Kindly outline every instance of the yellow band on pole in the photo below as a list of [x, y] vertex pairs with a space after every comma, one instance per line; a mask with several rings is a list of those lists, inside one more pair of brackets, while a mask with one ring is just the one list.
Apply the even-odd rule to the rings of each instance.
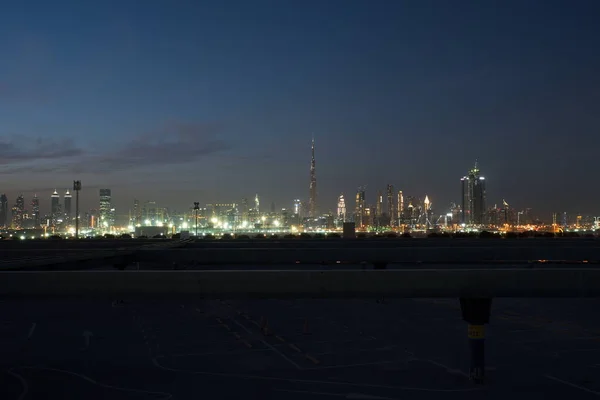
[[475, 325], [469, 324], [468, 327], [468, 338], [471, 339], [483, 339], [485, 336], [485, 329], [484, 325]]

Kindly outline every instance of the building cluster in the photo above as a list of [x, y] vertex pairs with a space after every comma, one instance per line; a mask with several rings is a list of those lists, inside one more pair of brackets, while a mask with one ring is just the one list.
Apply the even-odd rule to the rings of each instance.
[[[268, 207], [262, 206], [258, 193], [252, 199], [244, 198], [239, 202], [213, 203], [201, 205], [197, 202], [185, 212], [178, 212], [159, 205], [154, 201], [134, 201], [128, 217], [117, 217], [113, 204], [111, 188], [99, 189], [98, 207], [76, 216], [72, 206], [73, 197], [68, 189], [61, 195], [56, 189], [50, 196], [49, 212], [43, 216], [40, 212], [40, 198], [34, 194], [28, 208], [23, 194], [17, 197], [11, 208], [6, 194], [0, 195], [0, 228], [5, 230], [44, 229], [45, 233], [73, 233], [76, 217], [83, 235], [131, 233], [138, 235], [162, 235], [184, 231], [196, 231], [204, 233], [245, 232], [287, 232], [340, 230], [345, 222], [353, 222], [358, 231], [394, 231], [401, 232], [457, 230], [467, 230], [552, 229], [557, 230], [600, 229], [600, 217], [569, 216], [566, 212], [552, 214], [552, 223], [543, 224], [533, 213], [531, 207], [520, 211], [513, 208], [503, 199], [501, 204], [488, 207], [486, 201], [486, 179], [481, 173], [477, 162], [461, 179], [460, 201], [451, 204], [441, 212], [435, 212], [429, 196], [418, 197], [404, 194], [403, 190], [396, 190], [393, 184], [387, 184], [384, 190], [377, 190], [374, 200], [368, 201], [366, 186], [359, 187], [351, 200], [343, 194], [339, 195], [335, 211], [319, 212], [314, 138], [311, 147], [308, 200], [294, 199], [290, 207], [276, 209], [274, 202]], [[80, 182], [76, 180], [74, 190], [80, 190]]]

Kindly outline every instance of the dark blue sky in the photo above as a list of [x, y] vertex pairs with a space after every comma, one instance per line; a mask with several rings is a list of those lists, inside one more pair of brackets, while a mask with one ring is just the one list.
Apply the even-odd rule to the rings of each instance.
[[366, 184], [368, 201], [375, 201], [375, 191], [390, 183], [412, 195], [430, 197], [436, 210], [445, 213], [448, 202], [460, 200], [460, 178], [477, 158], [488, 182], [488, 203], [501, 203], [503, 197], [515, 207], [534, 207], [541, 212], [562, 211], [600, 213], [597, 165], [600, 142], [600, 4], [596, 1], [407, 1], [393, 0], [245, 1], [39, 1], [5, 3], [0, 18], [0, 188], [13, 198], [20, 191], [48, 198], [53, 187], [68, 188], [74, 178], [83, 180], [85, 207], [95, 205], [99, 187], [111, 187], [119, 213], [126, 213], [135, 196], [183, 209], [193, 202], [236, 201], [259, 192], [265, 205], [289, 206], [293, 198], [307, 198], [311, 135], [317, 141], [317, 169], [321, 210], [332, 209], [340, 192], [352, 198], [357, 186]]

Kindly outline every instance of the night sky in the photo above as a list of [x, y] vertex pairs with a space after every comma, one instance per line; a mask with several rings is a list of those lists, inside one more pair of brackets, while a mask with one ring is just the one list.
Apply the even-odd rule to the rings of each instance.
[[343, 0], [87, 1], [41, 0], [4, 3], [0, 15], [0, 192], [8, 193], [11, 206], [17, 193], [24, 192], [28, 204], [35, 190], [42, 199], [42, 211], [48, 211], [51, 190], [69, 188], [75, 178], [83, 181], [83, 208], [97, 207], [99, 187], [111, 187], [118, 214], [126, 214], [135, 197], [183, 210], [194, 202], [237, 202], [258, 192], [265, 206], [290, 207], [294, 198], [308, 199], [311, 136], [315, 135], [320, 210], [334, 209], [336, 197], [343, 192], [352, 201], [357, 187], [367, 184], [367, 201], [375, 202], [375, 193], [390, 182], [407, 195], [429, 196], [436, 211], [445, 212], [450, 201], [460, 201], [460, 179], [477, 159], [488, 184], [488, 204], [501, 203], [504, 197], [513, 207], [532, 207], [547, 219], [552, 211], [600, 213], [597, 161], [600, 153], [600, 1], [459, 1]]

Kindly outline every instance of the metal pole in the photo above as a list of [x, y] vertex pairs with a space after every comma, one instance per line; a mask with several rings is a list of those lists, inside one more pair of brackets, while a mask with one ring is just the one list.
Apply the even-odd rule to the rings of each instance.
[[195, 218], [195, 233], [196, 239], [198, 236], [198, 218], [199, 202], [194, 202]]

